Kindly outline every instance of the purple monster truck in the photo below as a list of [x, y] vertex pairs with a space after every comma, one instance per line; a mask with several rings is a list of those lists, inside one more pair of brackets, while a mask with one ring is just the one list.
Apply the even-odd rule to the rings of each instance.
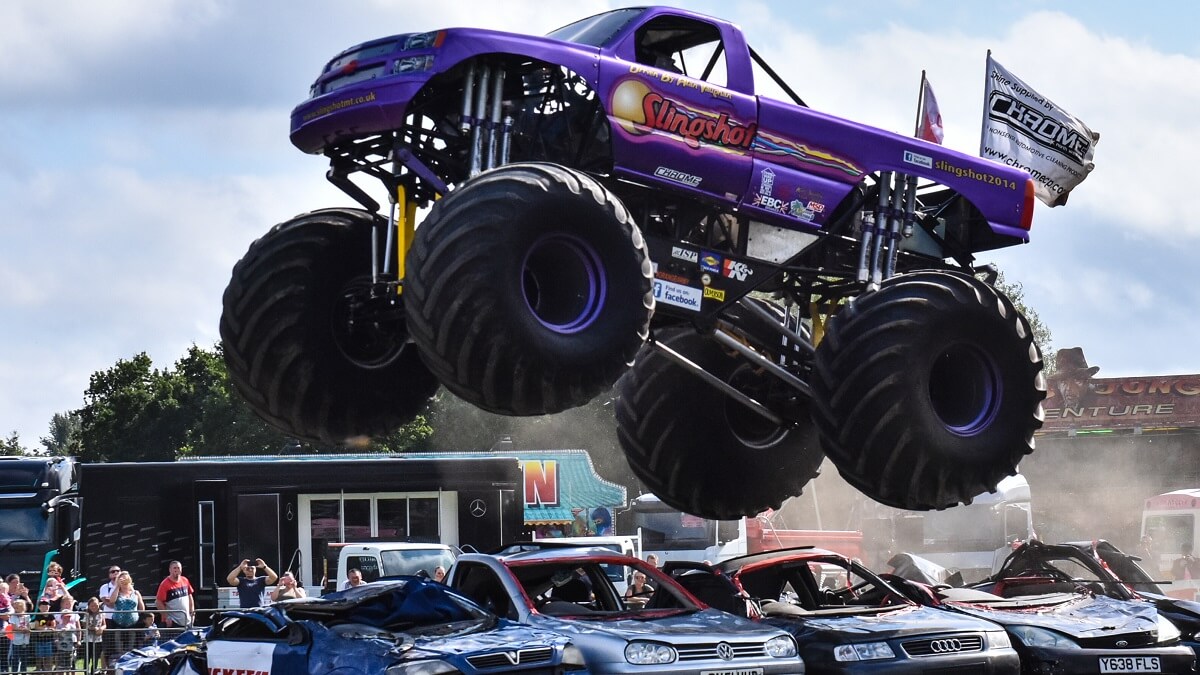
[[[330, 158], [328, 178], [364, 208], [331, 208], [297, 216], [257, 240], [234, 269], [225, 297], [221, 331], [231, 379], [257, 413], [290, 435], [329, 442], [390, 432], [420, 411], [440, 385], [483, 409], [514, 416], [553, 413], [586, 403], [616, 383], [618, 433], [631, 467], [646, 486], [672, 507], [715, 519], [756, 513], [799, 493], [827, 454], [848, 481], [883, 504], [912, 509], [943, 509], [991, 489], [1032, 449], [1044, 395], [1041, 357], [1026, 319], [974, 268], [974, 253], [1027, 242], [1033, 207], [1033, 186], [1024, 172], [809, 109], [747, 44], [737, 26], [684, 10], [654, 7], [620, 9], [578, 21], [540, 38], [471, 28], [392, 36], [353, 47], [329, 61], [291, 118], [291, 140], [299, 149]], [[351, 178], [364, 175], [383, 184], [384, 206]], [[791, 103], [756, 94], [755, 83], [775, 83]], [[415, 229], [416, 209], [431, 205], [427, 218]]]

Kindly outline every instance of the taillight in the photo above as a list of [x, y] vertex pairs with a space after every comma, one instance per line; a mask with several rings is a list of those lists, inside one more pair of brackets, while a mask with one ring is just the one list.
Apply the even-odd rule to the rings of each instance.
[[1025, 189], [1022, 207], [1022, 217], [1020, 227], [1027, 231], [1031, 229], [1035, 199], [1035, 189], [1033, 179], [1027, 179]]

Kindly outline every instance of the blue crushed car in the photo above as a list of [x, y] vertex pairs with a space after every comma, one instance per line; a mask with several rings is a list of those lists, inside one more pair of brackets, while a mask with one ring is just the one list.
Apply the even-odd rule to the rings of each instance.
[[211, 675], [311, 673], [418, 675], [512, 673], [530, 675], [587, 675], [580, 651], [561, 633], [519, 624], [496, 616], [445, 585], [415, 576], [378, 582], [319, 597], [285, 601], [266, 607], [220, 613], [199, 643], [166, 649], [129, 652], [118, 664], [120, 675], [151, 675], [200, 672]]

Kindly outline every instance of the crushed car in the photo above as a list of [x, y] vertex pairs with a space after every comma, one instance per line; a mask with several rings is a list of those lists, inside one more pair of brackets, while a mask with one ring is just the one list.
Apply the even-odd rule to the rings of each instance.
[[954, 587], [937, 583], [922, 571], [937, 566], [925, 561], [917, 565], [912, 554], [899, 554], [890, 561], [895, 573], [883, 576], [913, 600], [950, 612], [983, 618], [1004, 627], [1021, 659], [1024, 673], [1192, 673], [1197, 656], [1182, 641], [1182, 632], [1150, 603], [1116, 599], [1102, 593], [1103, 584], [1090, 588], [1096, 580], [1050, 579], [1042, 574], [1018, 575], [990, 579], [973, 587]]
[[[1019, 674], [1021, 664], [1004, 629], [994, 623], [963, 614], [951, 614], [913, 602], [866, 567], [840, 554], [811, 547], [799, 547], [735, 557], [712, 566], [712, 571], [729, 577], [736, 589], [754, 602], [764, 622], [788, 630], [796, 639], [809, 673], [924, 673], [933, 672]], [[705, 569], [686, 569], [693, 565], [679, 565], [684, 571], [676, 577], [682, 583], [704, 579]], [[664, 567], [672, 572], [672, 562]]]
[[121, 675], [205, 672], [211, 675], [241, 673], [289, 675], [303, 673], [416, 675], [509, 673], [535, 675], [587, 675], [582, 654], [564, 634], [497, 617], [445, 585], [413, 576], [375, 582], [318, 597], [289, 600], [261, 608], [221, 612], [200, 642], [169, 649], [128, 653], [120, 662]]
[[[447, 584], [498, 614], [524, 624], [551, 629], [566, 634], [583, 653], [589, 672], [654, 675], [705, 673], [711, 675], [770, 675], [806, 672], [794, 639], [787, 632], [712, 608], [655, 567], [640, 560], [605, 548], [532, 542], [513, 545], [492, 554], [463, 554], [447, 574]], [[645, 575], [652, 590], [643, 598], [635, 598], [634, 591], [619, 592], [612, 578], [631, 579], [636, 571]]]
[[1105, 540], [1058, 544], [1045, 544], [1038, 541], [1026, 542], [1015, 549], [1003, 562], [999, 570], [976, 588], [993, 591], [998, 584], [1022, 583], [1027, 584], [1041, 583], [1046, 590], [1060, 586], [1082, 587], [1093, 593], [1105, 595], [1120, 600], [1149, 602], [1180, 630], [1182, 642], [1200, 657], [1200, 603], [1168, 596], [1159, 585], [1172, 583], [1154, 580], [1139, 564], [1139, 557], [1125, 553]]

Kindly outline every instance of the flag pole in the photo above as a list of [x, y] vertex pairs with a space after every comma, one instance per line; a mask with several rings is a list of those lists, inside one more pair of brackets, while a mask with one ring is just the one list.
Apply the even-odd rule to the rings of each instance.
[[924, 68], [921, 72], [921, 80], [919, 88], [918, 103], [916, 116], [916, 120], [914, 128], [914, 137], [920, 137], [924, 98], [926, 74]]
[[991, 67], [991, 49], [987, 50], [985, 65], [985, 86], [983, 100], [983, 109], [982, 113], [980, 147], [979, 154], [982, 158], [986, 145], [986, 136], [988, 125], [988, 111], [989, 103], [988, 98], [989, 82]]

